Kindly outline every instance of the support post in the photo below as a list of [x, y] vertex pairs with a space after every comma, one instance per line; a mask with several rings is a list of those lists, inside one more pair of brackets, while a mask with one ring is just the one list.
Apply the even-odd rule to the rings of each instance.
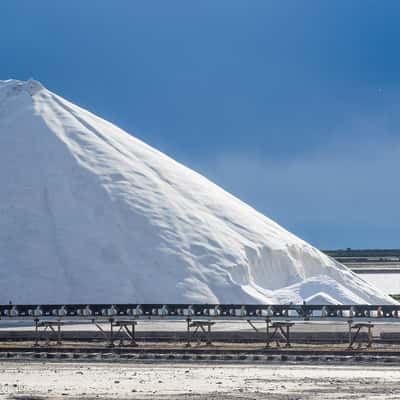
[[58, 321], [57, 330], [57, 344], [60, 345], [62, 344], [61, 339], [61, 325], [60, 321]]
[[212, 344], [211, 341], [211, 324], [208, 324], [207, 329], [207, 339], [206, 343], [207, 345], [211, 345]]
[[49, 328], [48, 330], [48, 325], [45, 324], [44, 329], [44, 330], [46, 337], [46, 345], [49, 346], [50, 344], [51, 336], [50, 338], [51, 333]]
[[372, 346], [372, 327], [370, 324], [368, 327], [368, 341], [367, 348], [371, 348]]
[[186, 347], [191, 347], [191, 342], [190, 325], [191, 319], [189, 318], [188, 317], [186, 321], [187, 323], [187, 340]]
[[290, 326], [288, 325], [286, 325], [286, 342], [285, 347], [291, 347], [290, 340]]
[[266, 324], [266, 343], [265, 348], [270, 348], [270, 332], [269, 334], [270, 328], [269, 330], [270, 326], [270, 319], [267, 319], [265, 320]]
[[114, 347], [114, 343], [113, 326], [113, 321], [114, 321], [111, 317], [110, 319], [110, 330], [109, 345], [110, 347]]
[[[361, 327], [358, 327], [354, 335], [351, 340], [349, 345], [349, 349], [352, 349], [355, 342], [361, 329]], [[359, 348], [361, 345], [361, 343], [359, 343]]]
[[132, 332], [131, 345], [134, 346], [138, 346], [137, 341], [136, 343], [135, 333], [135, 329], [136, 321], [133, 321], [132, 324]]
[[39, 346], [39, 327], [38, 329], [39, 319], [37, 318], [34, 319], [35, 327], [35, 341], [34, 346]]
[[352, 325], [352, 321], [350, 318], [348, 321], [348, 330], [349, 334], [348, 335], [349, 345], [349, 349], [352, 348], [352, 333], [351, 329]]

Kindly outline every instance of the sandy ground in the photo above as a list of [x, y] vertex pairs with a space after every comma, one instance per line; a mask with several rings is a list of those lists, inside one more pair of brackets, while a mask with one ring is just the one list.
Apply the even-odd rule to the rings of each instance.
[[0, 364], [0, 399], [129, 399], [238, 399], [341, 399], [400, 399], [400, 367], [354, 366], [255, 365], [205, 364], [129, 364], [53, 363], [20, 363], [8, 362]]

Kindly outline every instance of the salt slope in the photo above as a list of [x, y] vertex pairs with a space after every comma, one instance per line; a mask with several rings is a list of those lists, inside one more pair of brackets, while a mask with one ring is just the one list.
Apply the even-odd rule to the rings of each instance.
[[44, 88], [38, 82], [9, 80], [0, 83], [0, 302], [11, 300], [17, 303], [119, 302], [260, 303], [300, 302], [315, 295], [340, 303], [394, 303], [390, 298], [342, 266], [208, 180], [104, 120], [69, 102]]

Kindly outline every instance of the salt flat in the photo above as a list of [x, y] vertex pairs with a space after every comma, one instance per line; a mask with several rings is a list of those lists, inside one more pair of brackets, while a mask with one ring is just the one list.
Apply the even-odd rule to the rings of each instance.
[[371, 366], [284, 365], [176, 364], [151, 364], [25, 363], [6, 362], [0, 364], [0, 399], [46, 399], [71, 398], [90, 399], [94, 398], [107, 399], [246, 399], [327, 399], [400, 399], [400, 366], [381, 367]]
[[388, 294], [396, 294], [400, 293], [400, 273], [370, 273], [366, 274], [362, 274], [362, 278], [371, 284], [374, 285], [384, 292]]

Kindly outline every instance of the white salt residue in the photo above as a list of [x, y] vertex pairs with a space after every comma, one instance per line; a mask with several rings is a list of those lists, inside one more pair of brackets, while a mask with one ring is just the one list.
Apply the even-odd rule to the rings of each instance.
[[0, 364], [0, 399], [21, 398], [69, 398], [90, 399], [97, 398], [106, 399], [129, 398], [152, 399], [171, 399], [194, 398], [203, 400], [213, 398], [232, 399], [237, 398], [241, 399], [248, 398], [259, 400], [267, 398], [282, 399], [373, 399], [378, 400], [399, 399], [400, 391], [400, 368], [396, 366], [351, 365], [347, 366], [321, 365], [264, 365], [215, 363], [211, 365], [203, 364], [140, 364], [130, 363], [122, 364], [78, 363], [26, 363], [9, 361]]

